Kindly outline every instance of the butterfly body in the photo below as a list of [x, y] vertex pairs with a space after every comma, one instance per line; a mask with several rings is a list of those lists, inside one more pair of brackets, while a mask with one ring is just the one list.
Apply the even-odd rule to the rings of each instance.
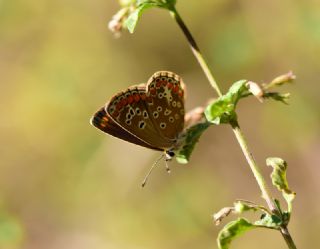
[[160, 71], [151, 76], [146, 85], [142, 84], [130, 87], [126, 90], [117, 94], [103, 107], [99, 111], [95, 113], [91, 120], [91, 124], [104, 132], [129, 142], [151, 149], [165, 152], [168, 158], [173, 156], [172, 152], [180, 147], [184, 126], [184, 85], [180, 77], [172, 72], [164, 71]]

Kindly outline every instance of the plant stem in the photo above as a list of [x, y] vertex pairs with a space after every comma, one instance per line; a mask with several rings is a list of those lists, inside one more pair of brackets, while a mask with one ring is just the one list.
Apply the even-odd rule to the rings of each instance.
[[192, 35], [182, 19], [176, 10], [176, 9], [173, 8], [170, 13], [176, 21], [185, 35], [188, 41], [192, 51], [197, 60], [205, 74], [211, 85], [216, 91], [219, 96], [223, 96], [222, 95], [221, 91], [212, 74], [204, 58], [203, 57], [201, 52]]
[[297, 249], [297, 248], [291, 236], [287, 227], [285, 226], [280, 228], [282, 229], [280, 230], [282, 235], [286, 242], [288, 246], [288, 248], [293, 249]]
[[[265, 199], [267, 204], [269, 208], [274, 214], [279, 215], [279, 211], [270, 193], [265, 180], [252, 154], [249, 149], [247, 142], [243, 134], [237, 121], [232, 125], [233, 131], [241, 148], [246, 159], [257, 182], [262, 193], [262, 197]], [[187, 39], [193, 53], [205, 74], [212, 87], [214, 88], [219, 96], [222, 96], [220, 89], [211, 72], [200, 50], [191, 33], [185, 24], [183, 20], [177, 11], [173, 6], [170, 12], [172, 16], [175, 20], [183, 32]], [[286, 242], [289, 249], [296, 249], [294, 242], [286, 226], [282, 226], [280, 230], [281, 233]]]
[[255, 161], [252, 154], [249, 149], [245, 138], [238, 124], [233, 124], [235, 125], [232, 125], [234, 133], [240, 146], [245, 157], [250, 167], [259, 186], [262, 193], [262, 197], [266, 200], [268, 206], [272, 212], [273, 213], [278, 213], [278, 210], [272, 198], [266, 183], [262, 174], [259, 167]]

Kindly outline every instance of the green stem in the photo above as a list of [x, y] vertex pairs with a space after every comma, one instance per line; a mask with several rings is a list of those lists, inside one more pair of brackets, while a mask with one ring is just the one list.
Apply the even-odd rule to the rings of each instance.
[[[249, 165], [257, 182], [262, 193], [262, 196], [266, 201], [269, 208], [274, 214], [279, 215], [279, 211], [270, 193], [265, 180], [252, 154], [249, 149], [247, 142], [237, 122], [235, 122], [232, 126], [233, 131]], [[212, 87], [214, 88], [219, 96], [222, 96], [220, 89], [211, 72], [200, 50], [191, 33], [185, 24], [183, 20], [177, 11], [173, 6], [170, 12], [172, 16], [175, 20], [183, 32], [187, 39], [193, 53], [205, 74]], [[282, 226], [280, 230], [281, 233], [286, 242], [289, 249], [297, 249], [290, 234], [286, 226]]]
[[192, 51], [197, 60], [205, 74], [211, 85], [216, 91], [219, 96], [223, 96], [222, 95], [221, 91], [212, 74], [206, 62], [201, 53], [199, 48], [196, 43], [192, 35], [182, 19], [174, 7], [170, 12], [173, 17], [176, 21], [185, 35], [188, 41]]
[[244, 155], [259, 186], [262, 193], [262, 197], [266, 200], [268, 206], [272, 212], [277, 214], [279, 213], [277, 208], [272, 198], [269, 190], [262, 174], [259, 167], [256, 162], [253, 156], [248, 147], [248, 145], [244, 136], [238, 124], [233, 124], [235, 125], [232, 125], [234, 133], [241, 148]]

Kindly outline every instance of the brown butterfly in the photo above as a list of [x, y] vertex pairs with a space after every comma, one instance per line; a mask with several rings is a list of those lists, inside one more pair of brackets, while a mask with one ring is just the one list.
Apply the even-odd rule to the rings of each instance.
[[172, 159], [174, 155], [174, 151], [178, 149], [181, 145], [184, 127], [184, 117], [185, 113], [184, 104], [184, 94], [185, 86], [181, 79], [177, 74], [166, 71], [159, 71], [152, 75], [146, 84], [142, 84], [129, 87], [128, 89], [115, 95], [107, 104], [94, 114], [91, 120], [91, 124], [106, 133], [132, 143], [148, 148], [159, 151], [163, 151], [164, 155], [158, 159], [149, 172], [147, 177], [153, 168], [160, 159], [165, 156], [167, 161]]

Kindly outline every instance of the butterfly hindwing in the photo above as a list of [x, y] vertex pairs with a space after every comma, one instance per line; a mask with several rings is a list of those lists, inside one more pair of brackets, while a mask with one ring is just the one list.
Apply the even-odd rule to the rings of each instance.
[[175, 140], [182, 131], [184, 127], [184, 84], [179, 76], [171, 72], [161, 71], [154, 74], [149, 80], [147, 84], [147, 95], [152, 101], [148, 106], [149, 111], [151, 115], [155, 118], [157, 117], [155, 124], [161, 137], [165, 137], [171, 140]]

